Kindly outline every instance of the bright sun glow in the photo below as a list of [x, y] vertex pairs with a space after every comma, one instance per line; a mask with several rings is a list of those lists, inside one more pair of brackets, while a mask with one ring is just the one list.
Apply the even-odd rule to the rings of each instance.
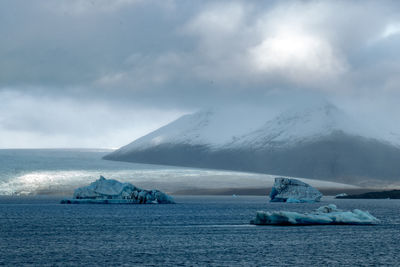
[[253, 64], [258, 71], [267, 72], [285, 69], [288, 75], [310, 73], [326, 76], [334, 75], [341, 72], [344, 68], [343, 64], [334, 53], [330, 45], [321, 38], [310, 34], [289, 32], [283, 32], [267, 38], [263, 40], [260, 44], [250, 49], [250, 53]]
[[400, 33], [400, 23], [396, 23], [398, 24], [390, 24], [387, 26], [382, 34], [382, 38], [386, 38]]

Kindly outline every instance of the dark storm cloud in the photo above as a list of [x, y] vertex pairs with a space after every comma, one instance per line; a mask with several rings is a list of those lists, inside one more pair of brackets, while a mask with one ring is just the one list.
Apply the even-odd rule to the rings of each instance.
[[[135, 54], [156, 54], [168, 49], [169, 35], [174, 23], [164, 23], [168, 15], [159, 5], [153, 9], [151, 3], [143, 4], [138, 1], [44, 1], [33, 2], [19, 1], [3, 1], [1, 9], [1, 34], [5, 37], [1, 43], [2, 71], [1, 81], [3, 85], [16, 84], [48, 85], [53, 87], [81, 85], [87, 85], [92, 81], [103, 75], [126, 67], [128, 58]], [[161, 40], [165, 40], [163, 45], [159, 45]]]
[[[0, 115], [1, 146], [19, 146], [33, 142], [44, 146], [49, 136], [61, 136], [48, 142], [49, 146], [65, 145], [72, 140], [74, 145], [94, 146], [101, 141], [89, 141], [94, 132], [101, 131], [110, 140], [107, 145], [121, 145], [170, 120], [182, 113], [206, 106], [245, 103], [253, 105], [273, 103], [277, 97], [288, 99], [302, 95], [305, 100], [311, 95], [318, 95], [351, 106], [358, 101], [360, 106], [373, 111], [373, 102], [386, 106], [398, 100], [400, 88], [400, 52], [400, 5], [395, 1], [169, 1], [120, 0], [114, 1], [96, 0], [44, 1], [0, 1], [0, 99], [3, 104]], [[21, 137], [17, 143], [5, 138], [16, 134]], [[96, 112], [108, 115], [108, 121], [103, 121]], [[128, 114], [135, 117], [134, 122], [125, 119]], [[152, 122], [146, 114], [168, 114], [152, 116]], [[92, 111], [82, 116], [86, 107]]]

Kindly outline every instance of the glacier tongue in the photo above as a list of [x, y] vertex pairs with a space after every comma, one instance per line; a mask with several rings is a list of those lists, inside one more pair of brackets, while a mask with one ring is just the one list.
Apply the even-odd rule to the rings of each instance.
[[316, 189], [308, 184], [296, 179], [284, 178], [275, 178], [274, 185], [270, 193], [271, 202], [288, 202], [292, 203], [311, 202], [317, 202], [321, 200], [322, 194]]

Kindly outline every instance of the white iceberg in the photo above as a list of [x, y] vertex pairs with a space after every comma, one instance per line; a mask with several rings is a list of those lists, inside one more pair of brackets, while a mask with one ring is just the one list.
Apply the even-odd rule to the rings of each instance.
[[66, 199], [61, 201], [62, 204], [74, 204], [89, 203], [112, 204], [170, 204], [175, 203], [171, 196], [157, 190], [147, 190], [141, 189], [129, 183], [122, 183], [116, 180], [110, 179], [106, 179], [101, 175], [100, 178], [86, 187], [77, 188], [75, 191], [72, 199]]
[[329, 204], [329, 205], [321, 207], [310, 213], [302, 213], [286, 211], [274, 211], [270, 212], [258, 211], [255, 219], [251, 221], [251, 224], [260, 225], [317, 225], [338, 224], [361, 225], [375, 224], [381, 222], [367, 211], [363, 211], [356, 209], [352, 211], [343, 211], [339, 209], [333, 204]]
[[320, 201], [320, 200], [323, 195], [316, 189], [308, 184], [296, 179], [286, 178], [275, 178], [274, 185], [270, 193], [270, 202], [280, 202], [297, 203], [312, 202], [316, 202]]

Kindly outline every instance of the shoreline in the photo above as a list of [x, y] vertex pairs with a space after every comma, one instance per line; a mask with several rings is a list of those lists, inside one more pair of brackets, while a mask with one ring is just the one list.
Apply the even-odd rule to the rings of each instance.
[[[214, 189], [210, 188], [199, 188], [187, 189], [175, 191], [170, 193], [172, 195], [198, 195], [198, 196], [202, 195], [207, 196], [207, 195], [214, 196], [220, 195], [224, 196], [228, 195], [259, 196], [268, 196], [272, 188], [273, 187], [261, 188], [254, 188], [248, 187], [250, 188], [218, 188]], [[325, 196], [334, 196], [338, 194], [344, 193], [349, 194], [361, 194], [373, 191], [386, 191], [391, 189], [384, 188], [386, 189], [368, 188], [321, 188], [315, 187]]]

